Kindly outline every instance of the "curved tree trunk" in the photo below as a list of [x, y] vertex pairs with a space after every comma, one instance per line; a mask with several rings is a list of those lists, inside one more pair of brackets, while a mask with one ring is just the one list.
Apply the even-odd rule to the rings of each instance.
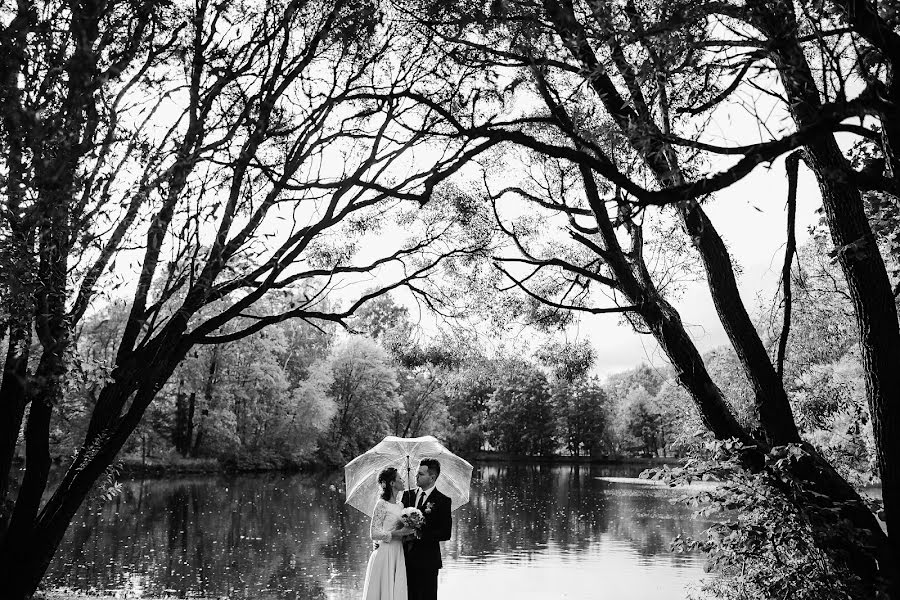
[[13, 519], [11, 526], [16, 528], [16, 536], [5, 536], [0, 551], [0, 582], [3, 582], [4, 599], [17, 600], [29, 598], [36, 590], [48, 567], [71, 521], [84, 501], [137, 426], [148, 406], [189, 349], [189, 344], [179, 341], [160, 345], [169, 351], [154, 364], [145, 359], [130, 361], [135, 366], [130, 369], [119, 368], [112, 374], [113, 380], [99, 393], [105, 405], [112, 408], [116, 415], [107, 415], [108, 426], [84, 446], [53, 493], [36, 516], [30, 519]]
[[[900, 570], [900, 529], [896, 523], [900, 510], [900, 467], [900, 412], [897, 405], [900, 394], [900, 327], [895, 303], [886, 269], [868, 220], [860, 191], [843, 177], [849, 166], [833, 136], [827, 135], [806, 146], [806, 161], [815, 174], [818, 181], [829, 226], [837, 251], [838, 260], [844, 274], [855, 310], [861, 355], [865, 374], [867, 399], [875, 437], [891, 554], [883, 558], [885, 574], [896, 579]], [[785, 2], [752, 3], [751, 21], [773, 41], [773, 58], [788, 96], [793, 117], [799, 128], [816, 121], [821, 102], [812, 71], [797, 38], [798, 28], [792, 5]]]
[[753, 389], [756, 409], [765, 441], [772, 446], [800, 442], [800, 437], [783, 384], [740, 296], [732, 262], [725, 244], [705, 213], [695, 200], [678, 204], [677, 209], [687, 232], [691, 237], [703, 262], [707, 280], [716, 311]]
[[[753, 444], [754, 440], [739, 424], [733, 415], [721, 391], [713, 381], [700, 354], [683, 325], [678, 313], [655, 288], [651, 279], [637, 276], [620, 245], [605, 205], [600, 197], [593, 175], [588, 167], [580, 167], [587, 198], [607, 250], [606, 262], [613, 273], [622, 292], [632, 304], [638, 307], [638, 312], [675, 368], [679, 381], [689, 393], [706, 427], [719, 439], [736, 438], [747, 444]], [[636, 257], [638, 271], [646, 271], [641, 259]]]

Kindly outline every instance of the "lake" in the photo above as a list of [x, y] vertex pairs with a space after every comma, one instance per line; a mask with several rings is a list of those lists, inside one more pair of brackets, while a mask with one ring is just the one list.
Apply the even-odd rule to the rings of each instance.
[[[163, 596], [272, 600], [350, 600], [359, 597], [371, 544], [368, 538], [368, 518], [344, 503], [341, 475], [266, 474], [229, 476], [223, 475], [126, 481], [117, 500], [85, 506], [73, 522], [48, 573], [47, 586], [111, 593], [128, 598]], [[704, 577], [702, 555], [671, 554], [668, 543], [679, 533], [698, 536], [710, 523], [693, 518], [693, 509], [673, 502], [685, 492], [634, 479], [642, 467], [632, 465], [488, 464], [475, 467], [470, 503], [453, 513], [453, 538], [444, 544], [444, 567], [439, 578], [441, 600], [475, 600], [499, 593], [501, 598], [582, 600], [604, 598], [619, 600], [679, 600]]]

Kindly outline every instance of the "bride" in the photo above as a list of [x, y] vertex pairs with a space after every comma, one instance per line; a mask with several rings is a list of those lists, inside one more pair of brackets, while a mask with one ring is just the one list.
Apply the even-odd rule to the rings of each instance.
[[390, 467], [381, 471], [377, 480], [383, 492], [376, 502], [370, 528], [370, 536], [377, 544], [368, 561], [362, 599], [367, 600], [407, 600], [408, 596], [406, 571], [402, 540], [403, 536], [413, 533], [413, 529], [404, 527], [401, 520], [402, 507], [396, 502], [398, 493], [402, 492], [404, 488], [403, 480], [399, 477], [397, 469]]

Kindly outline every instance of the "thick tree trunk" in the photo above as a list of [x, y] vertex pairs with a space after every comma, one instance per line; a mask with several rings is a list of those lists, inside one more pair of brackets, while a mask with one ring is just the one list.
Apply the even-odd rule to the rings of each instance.
[[161, 334], [160, 346], [169, 350], [162, 355], [156, 354], [156, 362], [147, 361], [147, 356], [154, 356], [153, 351], [130, 362], [141, 367], [129, 370], [118, 369], [112, 373], [114, 381], [101, 390], [100, 397], [104, 406], [117, 407], [116, 415], [104, 420], [108, 426], [95, 435], [88, 437], [75, 460], [36, 518], [10, 522], [17, 530], [17, 537], [4, 536], [0, 564], [0, 580], [3, 584], [4, 599], [24, 600], [33, 594], [44, 575], [72, 519], [100, 477], [114, 461], [117, 454], [139, 423], [149, 405], [189, 349], [184, 343], [167, 343], [163, 340], [172, 339], [178, 330], [177, 326], [167, 335]]
[[887, 569], [897, 577], [900, 572], [900, 563], [896, 562], [900, 556], [900, 528], [896, 521], [900, 514], [900, 423], [897, 404], [900, 394], [900, 329], [897, 318], [897, 310], [884, 264], [864, 211], [858, 191], [831, 180], [836, 159], [843, 160], [836, 145], [821, 143], [808, 146], [809, 162], [817, 173], [832, 236], [838, 249], [838, 257], [854, 305], [859, 333], [860, 350], [864, 369], [869, 410], [873, 428], [889, 537], [892, 543], [894, 564]]
[[765, 441], [771, 446], [800, 442], [800, 437], [783, 384], [741, 299], [734, 273], [734, 268], [725, 244], [696, 200], [678, 204], [677, 208], [687, 233], [691, 236], [703, 262], [707, 280], [716, 311], [753, 389], [756, 409]]
[[[8, 136], [29, 139], [31, 148], [33, 175], [28, 183], [37, 192], [31, 222], [21, 223], [15, 193], [11, 199], [11, 222], [21, 264], [28, 265], [33, 245], [38, 245], [38, 263], [36, 271], [20, 267], [22, 280], [33, 276], [33, 316], [19, 318], [30, 328], [32, 321], [41, 346], [41, 358], [33, 376], [26, 380], [25, 399], [30, 405], [26, 427], [26, 468], [8, 527], [0, 539], [0, 571], [4, 592], [24, 593], [18, 584], [23, 574], [12, 569], [29, 554], [22, 550], [40, 542], [34, 527], [48, 480], [50, 465], [50, 424], [53, 408], [62, 397], [66, 363], [65, 355], [70, 346], [70, 333], [66, 315], [68, 260], [73, 240], [70, 219], [79, 161], [87, 149], [82, 136], [93, 129], [87, 126], [87, 116], [96, 100], [91, 89], [95, 72], [94, 44], [99, 34], [97, 24], [105, 4], [71, 5], [68, 27], [73, 49], [65, 64], [66, 92], [59, 97], [59, 109], [50, 112], [45, 120], [27, 119], [19, 97], [14, 97], [19, 83], [4, 87], [3, 105]], [[9, 436], [23, 403], [15, 398], [5, 412], [13, 417], [4, 433]], [[21, 138], [13, 141], [12, 171], [22, 168]], [[9, 453], [8, 437], [0, 451]], [[24, 179], [15, 183], [24, 185]]]
[[28, 169], [25, 164], [26, 136], [28, 116], [22, 108], [22, 91], [18, 83], [24, 62], [28, 36], [36, 20], [36, 11], [27, 3], [19, 3], [16, 14], [0, 34], [0, 105], [6, 153], [5, 216], [9, 234], [0, 253], [0, 258], [4, 263], [4, 279], [1, 284], [2, 304], [8, 315], [6, 325], [9, 338], [0, 385], [0, 536], [5, 531], [12, 509], [12, 503], [8, 497], [12, 465], [26, 405], [29, 351], [33, 329], [34, 239], [33, 229], [22, 218]]
[[11, 329], [9, 342], [2, 380], [0, 384], [0, 435], [0, 537], [5, 532], [12, 510], [12, 501], [8, 499], [12, 465], [26, 405], [26, 393], [27, 367], [31, 338], [30, 334], [31, 326], [30, 321], [20, 328]]
[[[0, 579], [4, 586], [4, 598], [11, 600], [25, 600], [33, 595], [45, 573], [72, 519], [97, 480], [114, 458], [118, 448], [110, 454], [111, 448], [104, 448], [75, 475], [71, 478], [63, 491], [62, 486], [55, 492], [37, 520], [32, 522], [23, 528], [23, 533], [12, 552], [5, 556], [0, 566]], [[48, 512], [52, 505], [52, 512]]]
[[[900, 326], [887, 272], [866, 214], [861, 193], [842, 176], [849, 166], [833, 136], [825, 136], [806, 146], [806, 161], [817, 177], [828, 222], [839, 260], [855, 310], [861, 355], [865, 373], [867, 397], [873, 428], [887, 520], [889, 553], [882, 556], [882, 571], [886, 579], [893, 580], [892, 595], [900, 596], [897, 580], [900, 569], [900, 527], [896, 524], [900, 510], [900, 410], [897, 405], [900, 398]], [[812, 71], [797, 40], [798, 28], [792, 4], [781, 1], [763, 4], [752, 3], [751, 21], [773, 41], [773, 56], [788, 97], [791, 112], [798, 128], [817, 122], [821, 102]]]

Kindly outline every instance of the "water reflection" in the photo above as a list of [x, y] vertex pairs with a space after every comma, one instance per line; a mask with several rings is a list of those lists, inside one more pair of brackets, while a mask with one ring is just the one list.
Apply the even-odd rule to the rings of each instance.
[[[126, 484], [122, 496], [105, 506], [86, 506], [71, 527], [48, 576], [49, 584], [83, 590], [126, 592], [135, 597], [168, 595], [266, 599], [350, 599], [358, 597], [370, 548], [367, 518], [343, 504], [341, 476], [271, 475], [136, 481]], [[587, 465], [487, 465], [476, 468], [471, 503], [454, 514], [453, 536], [444, 549], [446, 567], [441, 575], [441, 599], [480, 597], [495, 590], [525, 598], [682, 598], [687, 584], [702, 577], [701, 556], [668, 553], [668, 542], [679, 532], [696, 535], [708, 524], [693, 519], [689, 508], [669, 502], [682, 492], [633, 482], [600, 479], [634, 475], [636, 468]]]

